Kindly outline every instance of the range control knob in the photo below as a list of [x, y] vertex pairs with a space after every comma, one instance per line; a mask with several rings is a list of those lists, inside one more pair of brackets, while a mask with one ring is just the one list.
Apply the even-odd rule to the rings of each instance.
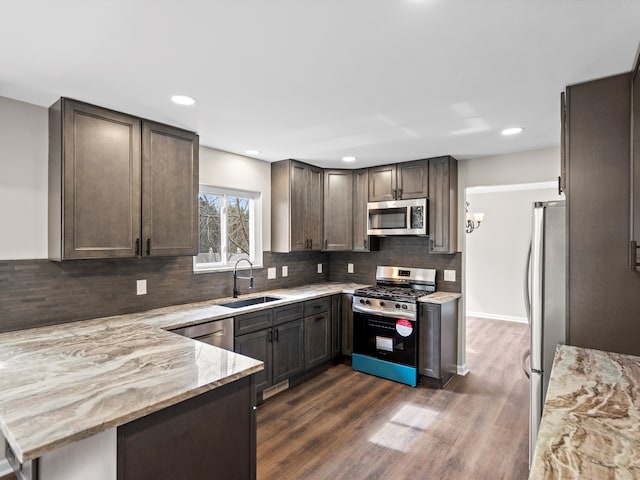
[[368, 305], [372, 304], [371, 303], [369, 300], [367, 300], [364, 302]]
[[396, 305], [395, 303], [395, 308], [397, 309], [401, 308], [401, 305], [397, 303]]
[[406, 304], [403, 304], [402, 307], [403, 309], [407, 309], [408, 308]]
[[364, 299], [360, 299], [359, 302], [360, 304], [364, 304], [365, 302], [365, 300]]
[[379, 306], [381, 307], [385, 306], [385, 303], [382, 301], [380, 301]]

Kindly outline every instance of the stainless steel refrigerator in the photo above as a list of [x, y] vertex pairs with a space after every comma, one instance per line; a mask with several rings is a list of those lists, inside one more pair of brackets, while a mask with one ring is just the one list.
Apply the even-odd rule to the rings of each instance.
[[523, 366], [530, 380], [529, 456], [529, 464], [533, 455], [556, 346], [566, 342], [566, 218], [564, 201], [533, 203], [532, 231], [525, 276], [525, 304], [531, 333], [530, 350], [523, 355]]

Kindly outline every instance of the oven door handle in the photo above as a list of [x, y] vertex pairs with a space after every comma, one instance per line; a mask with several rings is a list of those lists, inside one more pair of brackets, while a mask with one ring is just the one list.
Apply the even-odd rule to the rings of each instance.
[[412, 312], [401, 312], [385, 311], [381, 311], [376, 309], [372, 309], [358, 305], [353, 305], [353, 311], [357, 313], [364, 313], [382, 317], [405, 319], [415, 321], [416, 319], [416, 314]]

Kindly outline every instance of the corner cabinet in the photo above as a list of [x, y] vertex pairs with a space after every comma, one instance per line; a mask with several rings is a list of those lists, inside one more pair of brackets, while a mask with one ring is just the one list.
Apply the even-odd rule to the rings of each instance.
[[323, 208], [323, 170], [317, 167], [292, 160], [284, 160], [271, 164], [271, 200], [272, 228], [271, 251], [281, 253], [286, 253], [295, 251], [316, 250], [322, 250]]
[[49, 110], [49, 259], [54, 260], [176, 255], [197, 255], [198, 136], [194, 133], [144, 120], [128, 115], [62, 97]]
[[443, 156], [429, 159], [429, 254], [452, 254], [457, 252], [458, 223], [457, 178], [457, 160], [450, 156]]
[[405, 162], [397, 164], [369, 168], [369, 201], [389, 201], [394, 200], [424, 198], [429, 196], [429, 173], [428, 160], [414, 160], [416, 161]]

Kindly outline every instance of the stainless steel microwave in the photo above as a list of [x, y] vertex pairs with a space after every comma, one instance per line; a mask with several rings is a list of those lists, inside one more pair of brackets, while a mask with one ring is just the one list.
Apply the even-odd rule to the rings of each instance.
[[428, 199], [424, 198], [418, 199], [378, 202], [368, 202], [367, 206], [368, 220], [368, 225], [367, 234], [380, 236], [393, 235], [413, 235], [424, 236], [428, 235]]

